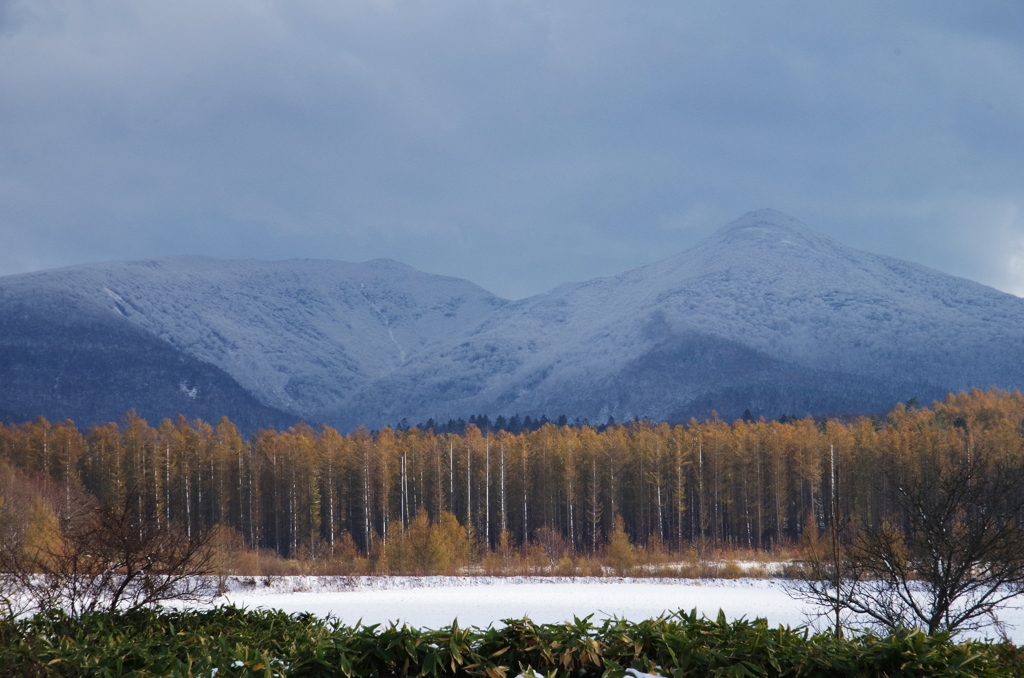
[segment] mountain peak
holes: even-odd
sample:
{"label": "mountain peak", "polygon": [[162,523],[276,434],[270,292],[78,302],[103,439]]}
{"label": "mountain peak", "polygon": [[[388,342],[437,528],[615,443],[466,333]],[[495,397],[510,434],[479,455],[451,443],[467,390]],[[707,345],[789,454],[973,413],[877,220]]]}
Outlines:
{"label": "mountain peak", "polygon": [[805,234],[814,234],[815,232],[802,222],[780,211],[769,208],[763,208],[749,212],[720,228],[715,234],[724,234],[744,231],[748,232],[761,231],[769,231],[777,233],[790,232]]}
{"label": "mountain peak", "polygon": [[713,234],[710,239],[731,245],[753,244],[759,246],[777,244],[803,246],[827,251],[839,245],[830,238],[815,231],[802,222],[782,212],[768,208],[764,208],[749,212],[722,227]]}

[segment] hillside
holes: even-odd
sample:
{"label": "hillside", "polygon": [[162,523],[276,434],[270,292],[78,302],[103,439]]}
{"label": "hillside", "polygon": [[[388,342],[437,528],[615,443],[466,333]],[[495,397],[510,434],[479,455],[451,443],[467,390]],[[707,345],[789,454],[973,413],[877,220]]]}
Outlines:
{"label": "hillside", "polygon": [[0,402],[5,417],[112,419],[129,407],[171,417],[179,411],[231,414],[243,422],[324,421],[345,429],[482,413],[581,417],[596,421],[642,417],[676,420],[717,412],[728,420],[748,409],[755,415],[877,412],[911,396],[925,402],[953,390],[996,385],[1008,389],[1024,387],[1024,300],[940,271],[847,247],[778,212],[763,209],[741,217],[682,254],[610,277],[563,285],[547,293],[510,303],[464,280],[427,274],[386,259],[359,264],[320,260],[228,261],[195,256],[89,265],[0,278],[0,375],[7,386]]}
{"label": "hillside", "polygon": [[918,265],[851,249],[774,210],[759,210],[732,222],[692,249],[671,258],[612,277],[571,284],[501,308],[474,329],[452,340],[442,354],[417,356],[401,371],[376,382],[356,402],[387,405],[379,410],[358,409],[355,419],[394,421],[399,414],[415,419],[478,412],[565,414],[597,421],[647,416],[670,420],[708,416],[714,409],[727,418],[737,418],[747,407],[756,415],[883,411],[895,401],[916,397],[924,402],[953,390],[996,385],[1009,389],[1024,386],[1024,299]]}
{"label": "hillside", "polygon": [[14,294],[9,288],[0,286],[0,417],[4,421],[27,421],[42,416],[55,421],[70,418],[80,425],[101,424],[117,419],[131,408],[151,421],[179,415],[215,422],[225,415],[248,432],[267,425],[282,426],[295,421],[294,416],[263,404],[224,371],[187,354],[125,320],[96,308],[90,301],[66,290],[40,287]]}
{"label": "hillside", "polygon": [[[8,345],[15,335],[47,356],[39,360],[59,365],[70,376],[82,367],[63,360],[77,350],[72,339],[58,332],[48,340],[34,334],[18,309],[30,308],[40,317],[62,317],[72,322],[89,319],[128,353],[140,351],[140,344],[155,343],[161,350],[185,360],[198,361],[234,380],[239,391],[267,406],[289,413],[288,420],[314,416],[318,410],[335,406],[353,392],[399,368],[407,356],[476,321],[505,302],[468,282],[425,274],[394,261],[379,260],[361,264],[327,261],[223,261],[205,257],[177,257],[165,259],[80,266],[0,279],[0,306]],[[40,402],[30,406],[57,414],[64,391],[58,385],[51,408]],[[22,380],[19,388],[5,396],[16,402],[36,386]],[[6,349],[3,353],[16,371],[24,361]],[[173,400],[166,400],[167,412],[178,406]],[[17,412],[27,408],[7,406]],[[67,416],[77,416],[73,406]]]}

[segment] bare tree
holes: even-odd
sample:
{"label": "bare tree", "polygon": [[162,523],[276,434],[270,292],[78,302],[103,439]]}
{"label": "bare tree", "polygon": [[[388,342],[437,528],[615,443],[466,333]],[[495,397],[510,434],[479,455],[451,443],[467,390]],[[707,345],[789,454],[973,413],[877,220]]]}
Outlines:
{"label": "bare tree", "polygon": [[825,533],[820,533],[816,524],[810,520],[804,530],[804,538],[802,546],[802,559],[789,570],[790,578],[785,584],[785,590],[792,597],[808,602],[818,610],[817,617],[826,620],[836,636],[842,637],[844,629],[851,625],[854,616],[851,610],[852,599],[858,588],[858,582],[849,566],[848,545],[852,531],[850,525],[842,523],[836,515],[828,521]]}
{"label": "bare tree", "polygon": [[188,536],[183,526],[141,519],[133,510],[138,506],[136,493],[128,492],[124,500],[115,506],[102,507],[94,504],[81,511],[68,513],[60,518],[61,539],[28,549],[16,540],[6,541],[0,549],[0,566],[5,586],[15,592],[11,599],[27,601],[30,610],[61,608],[74,616],[101,610],[131,610],[174,600],[198,602],[213,599],[217,584],[210,576],[213,553],[208,532]]}
{"label": "bare tree", "polygon": [[793,592],[836,615],[837,622],[843,612],[862,622],[890,629],[898,627],[920,627],[929,633],[970,631],[1000,623],[996,613],[1024,590],[1024,533],[1019,522],[1024,516],[1024,469],[1020,460],[1007,457],[992,459],[977,454],[960,457],[936,457],[921,465],[914,476],[905,472],[887,477],[888,498],[893,508],[892,516],[875,525],[862,525],[858,533],[843,544],[831,537],[826,548],[809,558]]}

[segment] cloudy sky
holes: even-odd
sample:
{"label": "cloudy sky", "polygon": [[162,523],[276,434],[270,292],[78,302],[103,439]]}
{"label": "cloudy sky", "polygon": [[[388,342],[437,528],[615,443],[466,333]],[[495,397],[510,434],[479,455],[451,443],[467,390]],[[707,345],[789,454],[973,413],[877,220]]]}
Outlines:
{"label": "cloudy sky", "polygon": [[465,277],[503,296],[519,298],[570,280],[612,274],[680,251],[748,210],[773,206],[852,246],[919,262],[1024,296],[1024,3],[1019,1],[861,0],[854,2],[591,0],[0,0],[0,275],[93,261],[196,253],[229,258],[329,258],[356,261],[388,256],[431,272]]}

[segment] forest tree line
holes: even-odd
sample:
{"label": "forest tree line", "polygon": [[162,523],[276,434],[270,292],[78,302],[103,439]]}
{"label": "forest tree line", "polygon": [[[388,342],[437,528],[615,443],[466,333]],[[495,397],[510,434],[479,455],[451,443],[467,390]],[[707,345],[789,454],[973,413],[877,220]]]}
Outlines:
{"label": "forest tree line", "polygon": [[130,501],[137,521],[181,524],[190,535],[215,527],[228,528],[250,547],[271,550],[285,558],[327,558],[344,550],[369,554],[424,523],[456,528],[481,551],[555,541],[573,554],[596,554],[606,547],[618,522],[632,543],[680,552],[697,543],[764,551],[797,543],[805,534],[839,522],[867,525],[904,520],[890,500],[893,478],[907,479],[973,454],[996,459],[1019,459],[1024,451],[1024,397],[1019,392],[976,391],[951,395],[929,407],[897,405],[887,416],[851,420],[709,421],[675,425],[639,421],[602,427],[546,424],[533,432],[484,432],[472,423],[460,434],[410,429],[357,430],[345,436],[330,427],[295,426],[286,431],[263,429],[247,440],[227,418],[215,424],[178,418],[153,426],[131,412],[121,421],[81,430],[71,422],[51,423],[41,419],[0,429],[0,498],[31,486],[70,506],[73,496],[89,496],[108,506]]}

